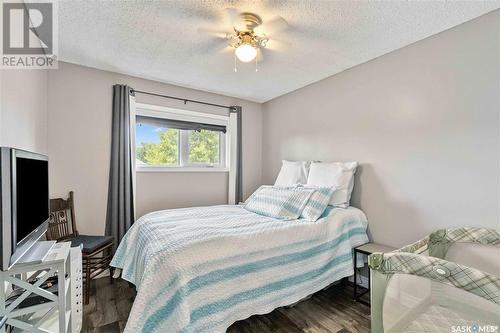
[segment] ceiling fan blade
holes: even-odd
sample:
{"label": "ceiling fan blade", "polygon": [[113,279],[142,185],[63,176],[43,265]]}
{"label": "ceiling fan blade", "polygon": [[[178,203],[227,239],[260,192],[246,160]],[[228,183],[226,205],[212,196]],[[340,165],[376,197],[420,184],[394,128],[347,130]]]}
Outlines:
{"label": "ceiling fan blade", "polygon": [[258,49],[257,56],[257,60],[258,62],[262,62],[264,59],[264,54],[263,49]]}
{"label": "ceiling fan blade", "polygon": [[288,28],[288,24],[287,22],[283,17],[279,16],[276,16],[271,19],[267,21],[255,28],[255,33],[262,36],[263,35],[270,36],[275,33],[277,33],[284,30]]}
{"label": "ceiling fan blade", "polygon": [[198,28],[197,31],[199,33],[212,36],[212,37],[223,38],[221,39],[226,39],[227,35],[231,33],[229,32],[228,32],[220,30],[208,28]]}
{"label": "ceiling fan blade", "polygon": [[291,44],[288,42],[271,38],[267,43],[265,48],[272,51],[283,52],[290,48],[291,48]]}
{"label": "ceiling fan blade", "polygon": [[216,53],[220,52],[226,48],[227,44],[225,41],[218,38],[207,38],[205,41],[193,43],[194,44],[190,46],[189,52],[195,54],[203,54],[203,55]]}
{"label": "ceiling fan blade", "polygon": [[233,27],[237,24],[239,20],[239,16],[241,12],[241,11],[235,8],[226,8],[225,11],[226,15]]}
{"label": "ceiling fan blade", "polygon": [[235,51],[234,47],[232,47],[228,45],[227,46],[221,49],[218,53],[225,54],[230,54],[230,53],[234,54],[234,49]]}
{"label": "ceiling fan blade", "polygon": [[278,55],[279,52],[274,50],[265,48],[260,48],[257,56],[258,62],[261,62],[265,60],[265,63],[273,63],[277,57],[277,56],[281,57],[284,55]]}

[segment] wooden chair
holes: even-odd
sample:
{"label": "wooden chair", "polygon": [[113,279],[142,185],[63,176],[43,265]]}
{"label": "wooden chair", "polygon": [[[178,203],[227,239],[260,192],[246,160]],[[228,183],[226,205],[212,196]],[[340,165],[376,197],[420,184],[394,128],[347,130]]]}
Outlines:
{"label": "wooden chair", "polygon": [[110,264],[112,256],[112,249],[114,241],[113,236],[100,236],[80,235],[76,227],[73,191],[70,191],[68,199],[59,198],[50,200],[50,218],[46,234],[47,240],[66,241],[70,241],[73,247],[81,245],[82,251],[83,280],[84,294],[84,304],[88,304],[89,300],[90,284],[91,280],[106,270],[110,269],[110,275],[111,283],[113,282]]}

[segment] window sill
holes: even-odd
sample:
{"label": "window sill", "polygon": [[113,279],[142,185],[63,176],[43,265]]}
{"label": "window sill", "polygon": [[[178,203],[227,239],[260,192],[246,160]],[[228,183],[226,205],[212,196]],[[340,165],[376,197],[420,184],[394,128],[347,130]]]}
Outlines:
{"label": "window sill", "polygon": [[163,172],[170,173],[194,173],[205,172],[209,173],[218,172],[229,172],[229,169],[223,168],[207,168],[187,167],[140,167],[136,168],[136,173],[165,173]]}

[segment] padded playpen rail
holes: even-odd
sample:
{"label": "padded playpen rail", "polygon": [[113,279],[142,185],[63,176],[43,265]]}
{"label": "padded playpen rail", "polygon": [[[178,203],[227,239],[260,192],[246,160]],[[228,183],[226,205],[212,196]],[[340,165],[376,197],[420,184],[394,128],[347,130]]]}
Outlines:
{"label": "padded playpen rail", "polygon": [[[396,274],[408,274],[421,277],[452,286],[466,291],[496,304],[500,304],[500,278],[477,269],[458,264],[444,259],[448,250],[453,243],[475,243],[500,247],[500,232],[492,229],[476,228],[442,229],[432,233],[428,237],[390,253],[375,253],[369,256],[368,262],[372,272],[372,333],[384,332],[383,315],[383,310],[384,299],[389,281]],[[421,255],[428,250],[429,256]]]}

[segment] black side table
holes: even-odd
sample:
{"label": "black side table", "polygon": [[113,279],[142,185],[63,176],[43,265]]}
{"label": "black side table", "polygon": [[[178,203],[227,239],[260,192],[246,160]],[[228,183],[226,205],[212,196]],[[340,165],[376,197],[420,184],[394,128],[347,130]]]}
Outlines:
{"label": "black side table", "polygon": [[353,300],[369,306],[371,304],[359,298],[370,291],[370,273],[368,276],[368,288],[360,293],[358,293],[357,276],[357,255],[358,253],[366,255],[369,255],[376,252],[380,252],[385,253],[390,252],[396,249],[388,246],[375,243],[368,243],[354,248],[354,285]]}

